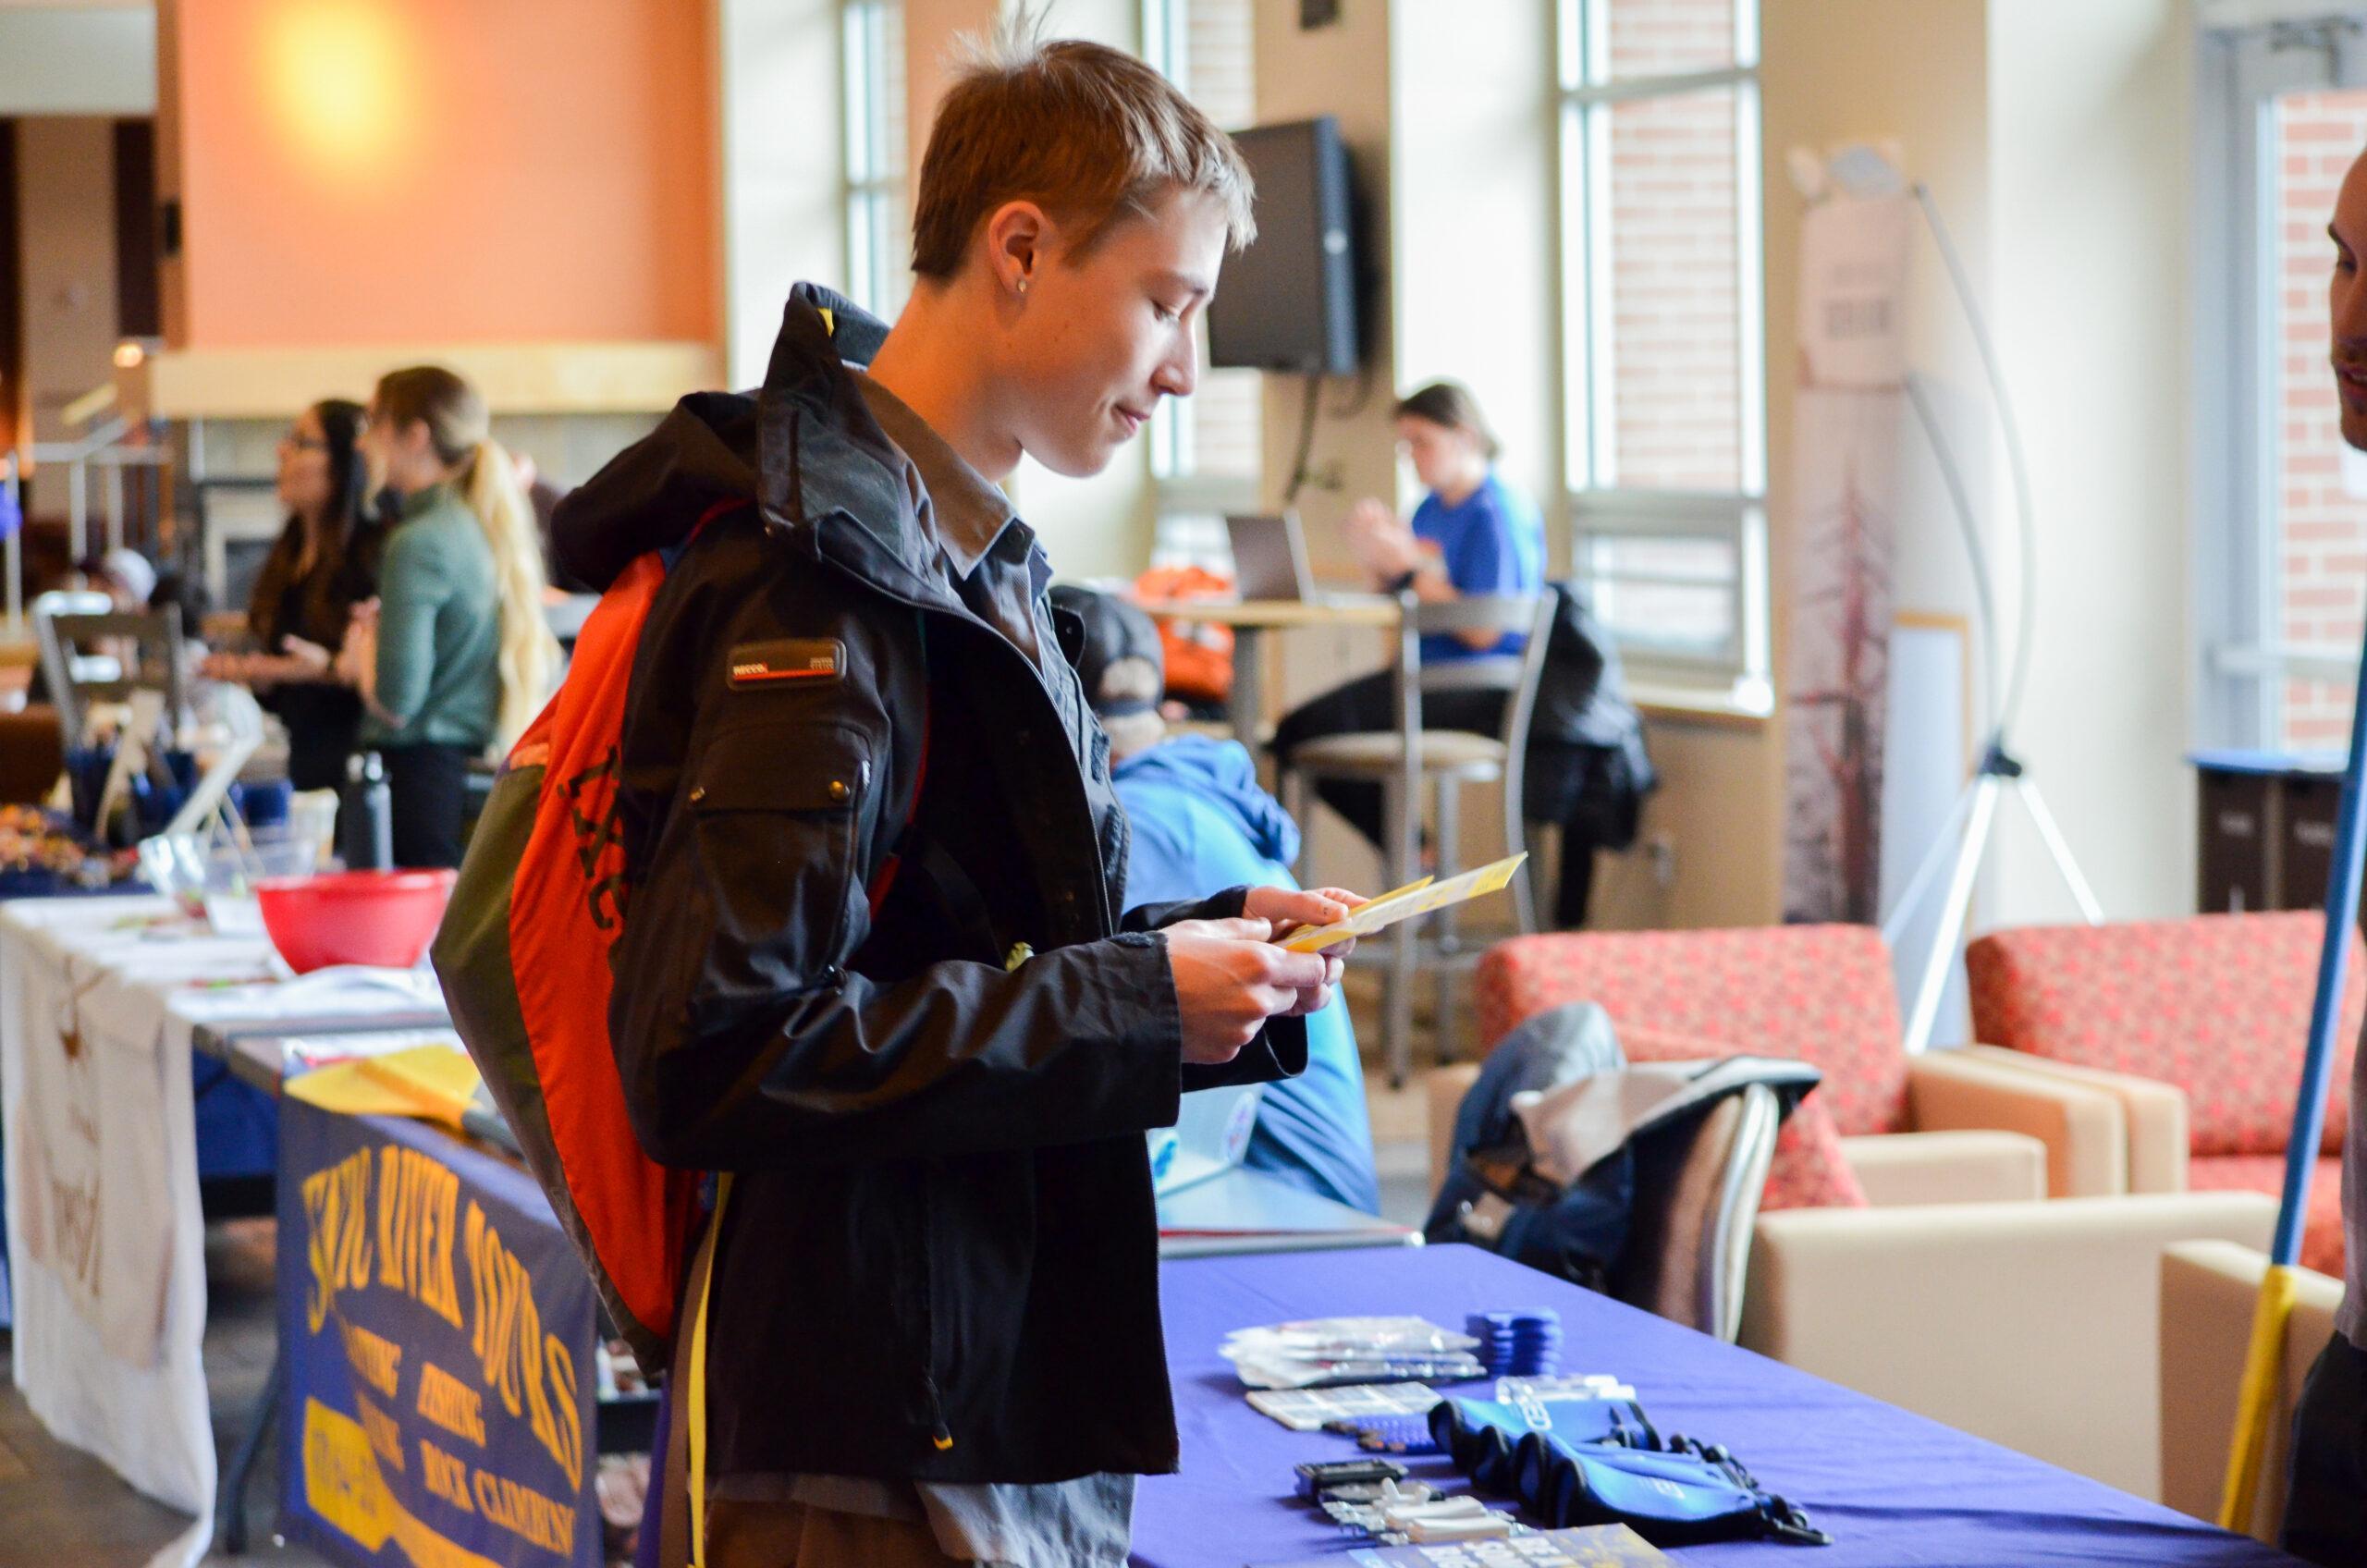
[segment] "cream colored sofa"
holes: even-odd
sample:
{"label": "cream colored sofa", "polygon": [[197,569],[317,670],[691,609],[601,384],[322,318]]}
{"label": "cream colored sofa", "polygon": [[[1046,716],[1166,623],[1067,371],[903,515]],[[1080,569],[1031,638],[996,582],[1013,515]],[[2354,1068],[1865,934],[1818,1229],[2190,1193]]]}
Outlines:
{"label": "cream colored sofa", "polygon": [[[2161,1261],[2160,1379],[2162,1501],[2204,1520],[2217,1518],[2257,1292],[2269,1260],[2263,1251],[2226,1242],[2195,1241],[2170,1247]],[[2304,1269],[2285,1339],[2281,1369],[2249,1534],[2273,1545],[2284,1515],[2295,1406],[2310,1366],[2331,1336],[2343,1286],[2336,1279]]]}

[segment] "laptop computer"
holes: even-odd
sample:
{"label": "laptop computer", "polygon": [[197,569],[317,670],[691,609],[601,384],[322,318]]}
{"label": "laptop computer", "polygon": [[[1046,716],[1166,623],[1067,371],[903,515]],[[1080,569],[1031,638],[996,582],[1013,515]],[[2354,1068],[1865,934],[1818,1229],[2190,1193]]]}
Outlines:
{"label": "laptop computer", "polygon": [[1182,1096],[1178,1121],[1172,1128],[1154,1129],[1147,1134],[1156,1192],[1162,1196],[1204,1182],[1242,1164],[1264,1091],[1263,1084],[1195,1091]]}
{"label": "laptop computer", "polygon": [[1245,601],[1275,600],[1313,603],[1319,597],[1314,586],[1303,529],[1295,512],[1280,515],[1230,515],[1225,519],[1231,542],[1238,595]]}

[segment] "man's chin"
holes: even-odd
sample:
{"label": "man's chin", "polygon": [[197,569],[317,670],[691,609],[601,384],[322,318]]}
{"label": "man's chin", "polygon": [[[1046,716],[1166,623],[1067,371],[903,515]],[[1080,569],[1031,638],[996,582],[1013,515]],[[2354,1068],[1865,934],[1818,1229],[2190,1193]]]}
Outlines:
{"label": "man's chin", "polygon": [[1072,449],[1031,451],[1030,455],[1045,468],[1064,477],[1085,479],[1096,477],[1107,469],[1116,454],[1118,444],[1089,443]]}
{"label": "man's chin", "polygon": [[2346,444],[2355,449],[2367,451],[2367,412],[2353,412],[2346,407],[2341,413],[2339,423],[2341,435]]}

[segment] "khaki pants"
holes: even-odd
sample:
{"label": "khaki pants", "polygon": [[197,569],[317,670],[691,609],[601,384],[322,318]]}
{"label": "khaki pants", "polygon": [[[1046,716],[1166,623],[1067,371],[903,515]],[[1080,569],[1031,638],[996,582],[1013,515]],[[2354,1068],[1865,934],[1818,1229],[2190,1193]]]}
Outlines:
{"label": "khaki pants", "polygon": [[[943,1568],[963,1561],[946,1556],[926,1519],[891,1519],[816,1508],[795,1502],[748,1501],[710,1497],[705,1513],[706,1548],[703,1568]],[[689,1522],[688,1399],[678,1399],[673,1405],[667,1451],[651,1502],[660,1508],[661,1568],[687,1568],[692,1557]],[[716,1227],[710,1224],[694,1256],[687,1303],[700,1303],[711,1266]],[[689,1310],[679,1332],[678,1366],[687,1371],[691,1326]]]}
{"label": "khaki pants", "polygon": [[797,1503],[766,1503],[715,1500],[707,1511],[707,1568],[944,1568],[959,1561],[943,1554],[928,1522],[879,1518],[815,1508]]}

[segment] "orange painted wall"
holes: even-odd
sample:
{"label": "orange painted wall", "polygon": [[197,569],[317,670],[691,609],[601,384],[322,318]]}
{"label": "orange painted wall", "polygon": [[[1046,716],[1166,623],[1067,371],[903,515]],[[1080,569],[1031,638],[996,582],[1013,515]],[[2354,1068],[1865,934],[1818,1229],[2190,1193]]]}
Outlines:
{"label": "orange painted wall", "polygon": [[179,122],[164,145],[178,152],[184,244],[171,320],[175,348],[719,339],[719,228],[709,0],[182,0],[165,36],[163,110]]}

